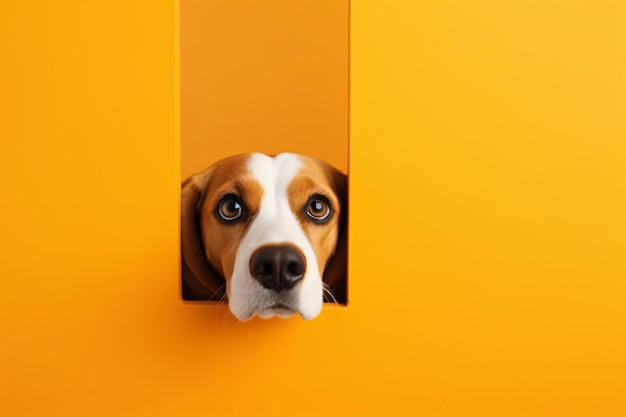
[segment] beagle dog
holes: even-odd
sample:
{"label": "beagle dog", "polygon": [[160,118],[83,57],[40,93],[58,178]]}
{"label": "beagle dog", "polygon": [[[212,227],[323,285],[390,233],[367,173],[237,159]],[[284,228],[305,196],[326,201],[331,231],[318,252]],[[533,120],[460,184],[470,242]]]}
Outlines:
{"label": "beagle dog", "polygon": [[245,321],[256,315],[265,318],[276,316],[285,318],[297,313],[304,319],[312,319],[319,315],[326,293],[330,301],[346,302],[346,241],[347,179],[345,175],[321,160],[307,156],[285,153],[274,156],[254,153],[230,157],[216,163],[204,171],[182,182],[181,206],[182,295],[185,300],[220,300],[227,296],[230,311],[240,320]]}

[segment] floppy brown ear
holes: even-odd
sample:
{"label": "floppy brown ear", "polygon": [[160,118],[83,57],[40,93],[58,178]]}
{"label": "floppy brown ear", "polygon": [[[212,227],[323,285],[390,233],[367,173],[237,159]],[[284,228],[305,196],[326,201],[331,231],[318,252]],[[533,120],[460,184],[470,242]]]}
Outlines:
{"label": "floppy brown ear", "polygon": [[324,271],[323,279],[331,288],[335,299],[340,303],[346,303],[347,299],[347,245],[348,223],[347,219],[348,211],[348,180],[346,175],[337,170],[333,169],[332,174],[333,185],[340,201],[341,207],[341,215],[339,221],[339,232],[336,250],[334,255]]}
{"label": "floppy brown ear", "polygon": [[210,265],[205,255],[205,251],[200,228],[200,209],[202,205],[205,191],[210,180],[211,168],[202,173],[188,179],[181,185],[181,258],[182,280],[182,295],[184,300],[219,300],[225,295],[225,280]]}

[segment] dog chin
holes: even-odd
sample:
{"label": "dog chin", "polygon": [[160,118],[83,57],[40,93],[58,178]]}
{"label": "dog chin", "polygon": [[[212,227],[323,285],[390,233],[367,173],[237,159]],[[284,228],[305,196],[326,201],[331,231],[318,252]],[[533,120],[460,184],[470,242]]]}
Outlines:
{"label": "dog chin", "polygon": [[[272,306],[257,310],[255,314],[264,319],[267,319],[273,317],[278,317],[286,319],[292,317],[296,313],[300,315],[304,320],[309,320],[313,319],[319,315],[320,311],[312,311],[308,312],[305,310],[296,309],[283,305],[278,304]],[[321,305],[320,308],[321,311]]]}
{"label": "dog chin", "polygon": [[263,319],[267,319],[275,317],[286,319],[290,318],[297,313],[305,320],[311,320],[318,316],[320,311],[308,313],[295,308],[280,304],[277,304],[269,306],[249,310],[242,314],[237,314],[233,313],[240,321],[247,321],[256,315]]}
{"label": "dog chin", "polygon": [[292,317],[297,311],[293,309],[283,305],[276,305],[258,310],[256,314],[261,318],[266,319],[274,317],[278,317],[286,319]]}

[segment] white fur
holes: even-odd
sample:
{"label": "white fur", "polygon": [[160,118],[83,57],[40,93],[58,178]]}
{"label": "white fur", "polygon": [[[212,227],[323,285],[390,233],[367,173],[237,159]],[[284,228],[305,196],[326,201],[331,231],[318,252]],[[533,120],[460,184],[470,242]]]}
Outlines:
{"label": "white fur", "polygon": [[[294,314],[288,310],[267,308],[277,303],[288,305],[305,319],[315,318],[320,312],[322,307],[322,280],[313,249],[297,218],[289,205],[287,190],[289,185],[301,167],[301,161],[297,155],[284,153],[272,158],[262,154],[252,154],[248,162],[248,169],[261,185],[264,191],[259,212],[240,243],[237,251],[233,274],[230,284],[229,306],[234,315],[242,320],[246,320],[257,314],[261,317],[268,318],[273,316],[288,317]],[[252,277],[249,268],[250,257],[259,246],[270,244],[282,243],[293,244],[301,249],[306,259],[307,269],[302,281],[291,290],[279,293],[265,288]]]}

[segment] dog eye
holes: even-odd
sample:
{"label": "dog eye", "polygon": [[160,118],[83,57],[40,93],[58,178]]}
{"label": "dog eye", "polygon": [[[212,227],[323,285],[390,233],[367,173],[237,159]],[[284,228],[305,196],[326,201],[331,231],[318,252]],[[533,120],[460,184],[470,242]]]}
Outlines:
{"label": "dog eye", "polygon": [[218,208],[218,213],[223,220],[230,221],[236,220],[244,214],[244,211],[241,203],[233,196],[225,196],[221,201]]}
{"label": "dog eye", "polygon": [[319,196],[314,196],[308,201],[306,208],[306,214],[311,218],[316,221],[323,221],[329,218],[331,212],[330,205],[326,198]]}

